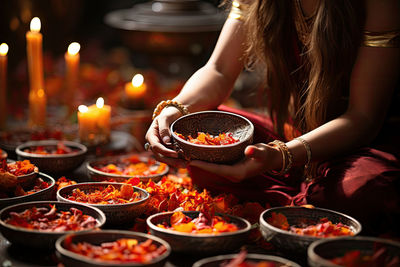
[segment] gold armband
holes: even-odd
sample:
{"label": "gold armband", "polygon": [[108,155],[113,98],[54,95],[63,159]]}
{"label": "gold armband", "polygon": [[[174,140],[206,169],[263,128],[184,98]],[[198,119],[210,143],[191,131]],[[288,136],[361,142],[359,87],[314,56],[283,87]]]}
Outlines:
{"label": "gold armband", "polygon": [[400,30],[395,30],[397,31],[376,32],[365,31],[364,36],[363,45],[367,47],[374,47],[399,48],[400,46]]}
{"label": "gold armband", "polygon": [[286,144],[283,142],[279,140],[274,140],[274,141],[267,144],[270,145],[270,146],[278,148],[278,149],[281,153],[282,157],[282,168],[280,171],[276,171],[272,170],[269,172],[274,175],[283,175],[287,173],[291,169],[293,162],[293,157]]}
{"label": "gold armband", "polygon": [[229,18],[240,20],[243,20],[244,16],[243,15],[243,8],[244,10],[243,4],[235,0],[232,3],[232,5],[231,10],[229,14]]}
{"label": "gold armband", "polygon": [[167,101],[161,101],[156,107],[153,113],[152,118],[153,120],[160,114],[163,109],[169,106],[172,106],[176,108],[184,115],[190,114],[187,108],[188,107],[186,107],[177,101],[169,100],[165,100]]}

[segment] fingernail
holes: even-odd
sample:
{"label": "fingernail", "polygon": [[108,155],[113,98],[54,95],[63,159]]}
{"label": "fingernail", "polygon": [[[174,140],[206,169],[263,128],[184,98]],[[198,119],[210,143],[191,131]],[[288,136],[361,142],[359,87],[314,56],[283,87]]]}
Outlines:
{"label": "fingernail", "polygon": [[170,138],[168,136],[164,136],[166,137],[162,137],[164,138],[162,139],[164,144],[170,144]]}

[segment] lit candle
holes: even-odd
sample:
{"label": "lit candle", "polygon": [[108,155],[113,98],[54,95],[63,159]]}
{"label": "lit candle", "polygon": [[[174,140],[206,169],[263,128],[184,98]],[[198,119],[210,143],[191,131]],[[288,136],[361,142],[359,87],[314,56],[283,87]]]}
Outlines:
{"label": "lit candle", "polygon": [[104,99],[101,97],[97,99],[96,104],[98,115],[97,121],[98,133],[102,141],[108,141],[110,137],[110,132],[111,132],[110,128],[111,108],[109,105],[104,105]]}
{"label": "lit candle", "polygon": [[27,45],[27,54],[30,82],[29,105],[29,122],[31,126],[44,126],[46,122],[46,95],[44,89],[43,63],[42,50],[42,34],[40,33],[41,23],[39,18],[36,17],[31,20],[30,27],[30,31],[26,33]]}
{"label": "lit candle", "polygon": [[7,44],[3,42],[0,46],[0,129],[4,129],[6,127],[7,109],[6,105],[7,75],[7,55],[9,48]]}
{"label": "lit candle", "polygon": [[128,99],[135,100],[143,98],[146,92],[146,85],[144,81],[144,78],[142,74],[136,74],[132,79],[132,81],[131,82],[126,84],[125,87],[125,92]]}
{"label": "lit candle", "polygon": [[80,57],[79,53],[80,47],[80,43],[74,42],[69,45],[67,52],[65,53],[66,71],[66,84],[65,99],[71,111],[74,107],[74,97],[76,92],[76,88],[78,84],[79,67]]}
{"label": "lit candle", "polygon": [[110,138],[110,127],[111,107],[108,105],[104,105],[104,99],[101,97],[96,100],[96,105],[87,106],[81,105],[78,108],[79,137],[81,142],[91,145],[94,145],[102,143],[106,143]]}

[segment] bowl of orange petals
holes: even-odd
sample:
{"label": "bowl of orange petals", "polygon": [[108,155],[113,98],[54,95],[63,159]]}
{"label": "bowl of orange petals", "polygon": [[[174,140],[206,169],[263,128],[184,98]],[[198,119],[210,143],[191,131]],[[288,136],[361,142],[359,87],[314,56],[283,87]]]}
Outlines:
{"label": "bowl of orange petals", "polygon": [[271,208],[263,212],[260,216],[260,229],[263,236],[267,241],[273,243],[279,250],[301,253],[305,252],[311,243],[318,240],[328,238],[334,238],[346,236],[356,236],[361,232],[362,226],[357,220],[347,215],[331,210],[313,207],[311,208],[290,206],[292,207],[279,207]]}
{"label": "bowl of orange petals", "polygon": [[100,231],[95,231],[84,233],[75,233],[63,236],[56,241],[56,252],[57,256],[65,266],[83,266],[87,267],[102,266],[134,266],[161,267],[165,265],[166,260],[170,253],[171,249],[168,243],[161,239],[147,234],[129,231],[113,230],[104,230]]}
{"label": "bowl of orange petals", "polygon": [[33,164],[28,160],[18,161],[8,161],[5,159],[0,159],[0,191],[4,192],[13,191],[17,186],[27,187],[31,186],[34,182],[39,172],[38,167]]}
{"label": "bowl of orange petals", "polygon": [[301,267],[296,263],[284,258],[278,256],[259,254],[249,254],[245,251],[241,251],[240,253],[236,254],[221,255],[212,257],[205,258],[195,262],[192,267],[219,267],[223,266],[242,267]]}
{"label": "bowl of orange petals", "polygon": [[346,237],[316,241],[311,244],[308,249],[308,262],[310,267],[319,267],[324,266],[328,267],[349,266],[358,266],[362,267],[373,266],[400,266],[400,243],[392,240],[380,238],[370,237],[358,236],[353,238]]}
{"label": "bowl of orange petals", "polygon": [[39,173],[29,185],[25,186],[20,185],[16,185],[12,190],[4,190],[0,189],[0,209],[16,204],[21,203],[32,201],[48,200],[52,198],[55,188],[55,180],[50,176],[39,172]]}
{"label": "bowl of orange petals", "polygon": [[251,227],[248,221],[239,217],[223,214],[207,215],[198,211],[178,211],[174,212],[164,212],[155,214],[147,218],[146,222],[150,229],[150,233],[163,239],[171,245],[172,251],[176,252],[192,254],[215,254],[228,252],[241,247],[246,241]]}
{"label": "bowl of orange petals", "polygon": [[97,181],[105,181],[110,180],[118,182],[125,182],[129,179],[135,177],[144,182],[151,180],[158,182],[162,177],[168,173],[169,169],[168,165],[164,163],[156,161],[155,159],[147,155],[141,154],[128,154],[130,155],[106,157],[94,160],[87,163],[87,170],[92,180]]}
{"label": "bowl of orange petals", "polygon": [[171,124],[170,128],[175,145],[178,152],[184,158],[188,160],[199,160],[217,163],[229,163],[237,161],[244,157],[244,151],[246,147],[252,143],[253,138],[254,126],[247,118],[233,113],[218,111],[205,111],[201,112],[193,113],[181,117]]}
{"label": "bowl of orange petals", "polygon": [[144,213],[149,194],[146,190],[123,183],[101,182],[94,182],[92,183],[82,183],[66,186],[57,191],[57,200],[64,202],[86,204],[97,208],[104,212],[106,216],[108,225],[117,225],[133,223],[135,218]]}
{"label": "bowl of orange petals", "polygon": [[72,171],[81,165],[84,161],[87,150],[86,146],[79,143],[70,141],[48,140],[43,140],[39,141],[32,141],[21,144],[15,149],[19,160],[29,160],[37,166],[38,166],[40,170],[46,173],[59,173]]}
{"label": "bowl of orange petals", "polygon": [[98,209],[85,205],[79,204],[65,203],[54,201],[39,201],[35,202],[29,202],[17,204],[0,210],[0,230],[3,236],[12,243],[22,246],[40,249],[54,249],[55,241],[62,235],[73,232],[89,231],[99,228],[104,224],[106,219],[104,213]]}

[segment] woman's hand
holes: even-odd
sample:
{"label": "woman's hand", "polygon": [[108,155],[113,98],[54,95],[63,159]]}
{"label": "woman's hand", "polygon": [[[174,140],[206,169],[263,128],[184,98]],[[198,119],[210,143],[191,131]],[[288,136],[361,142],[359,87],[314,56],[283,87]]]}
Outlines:
{"label": "woman's hand", "polygon": [[179,110],[173,107],[165,107],[162,111],[153,121],[147,132],[145,137],[148,142],[150,146],[149,147],[155,155],[156,159],[174,167],[186,167],[187,162],[183,160],[178,158],[178,153],[174,150],[168,147],[172,147],[171,138],[170,125],[178,118],[182,115]]}
{"label": "woman's hand", "polygon": [[203,161],[195,160],[191,161],[188,165],[200,168],[223,177],[233,182],[240,182],[246,179],[265,172],[269,170],[277,170],[281,169],[282,163],[282,156],[279,150],[265,144],[259,143],[260,144],[251,145],[245,148],[245,159],[233,165],[227,165],[215,164]]}

